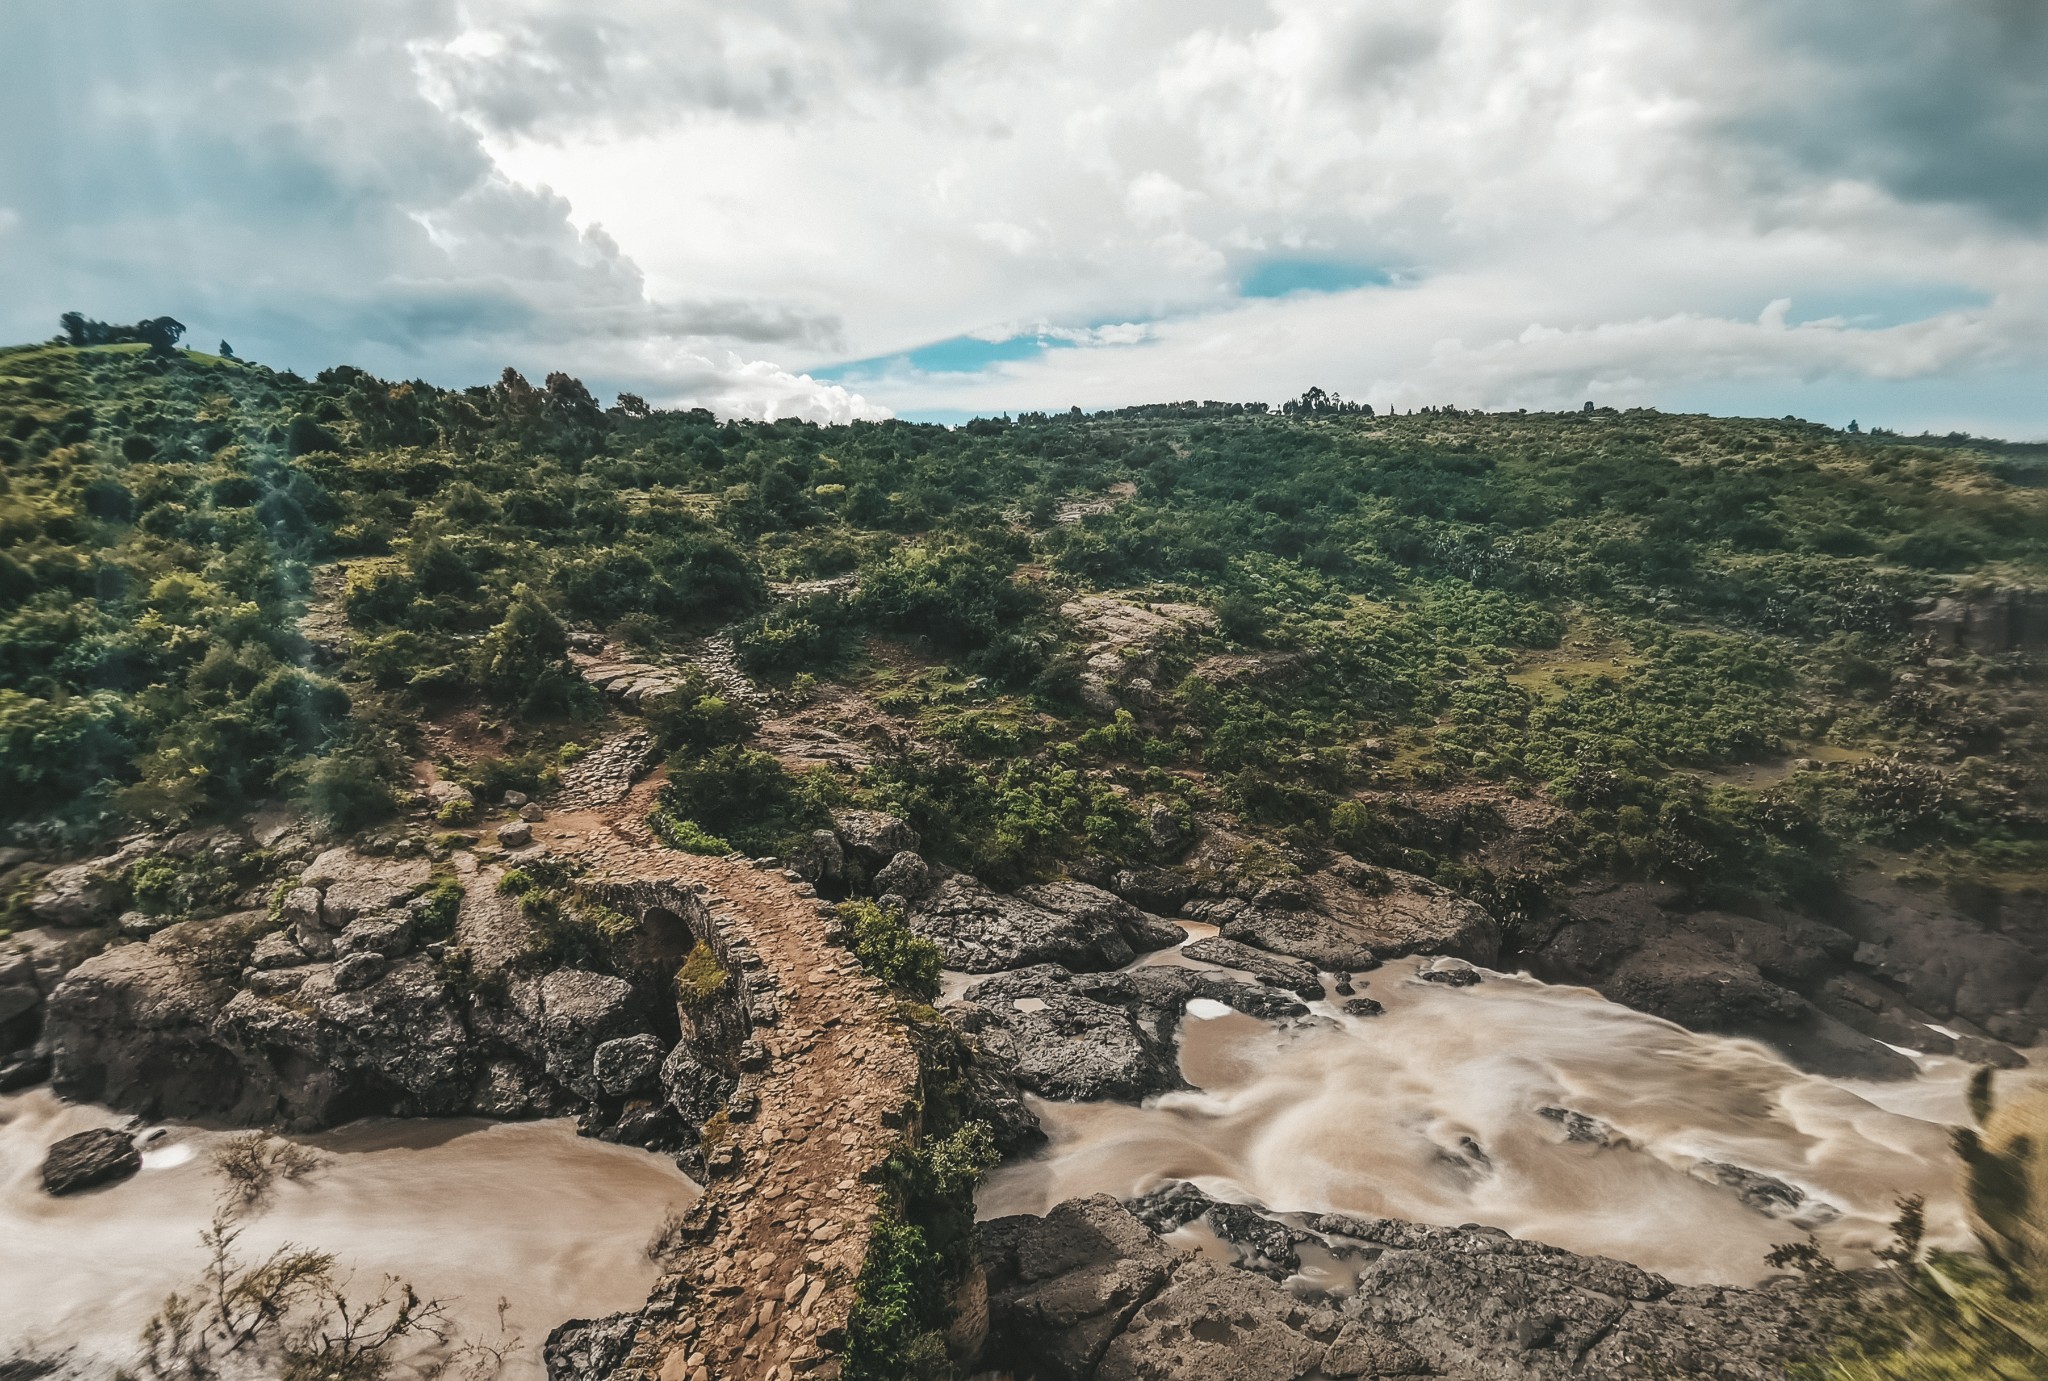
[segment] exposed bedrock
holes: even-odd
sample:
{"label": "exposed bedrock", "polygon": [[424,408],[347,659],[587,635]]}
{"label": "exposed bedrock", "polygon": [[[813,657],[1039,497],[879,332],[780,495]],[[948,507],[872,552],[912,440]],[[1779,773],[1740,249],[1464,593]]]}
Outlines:
{"label": "exposed bedrock", "polygon": [[1038,965],[998,976],[971,987],[950,1015],[955,1024],[980,1042],[984,1067],[995,1077],[1022,1090],[1057,1099],[1136,1098],[1186,1086],[1180,1074],[1175,1039],[1183,1010],[1192,998],[1209,998],[1265,1020],[1306,1017],[1308,1009],[1291,995],[1198,970],[1175,966],[1143,967],[1127,973],[1073,973],[1056,965]]}
{"label": "exposed bedrock", "polygon": [[[1175,1250],[1129,1210],[1106,1195],[1062,1203],[1043,1217],[1005,1217],[981,1225],[979,1251],[988,1286],[989,1335],[981,1366],[1062,1381],[1151,1381],[1195,1377],[1248,1381],[1307,1381],[1311,1378],[1441,1375],[1480,1381],[1541,1381],[1548,1378],[1711,1377],[1726,1381],[1780,1377],[1787,1359],[1818,1344],[1807,1307],[1786,1281],[1752,1289],[1682,1287],[1622,1262],[1586,1257],[1479,1227],[1441,1228],[1406,1222],[1323,1215],[1293,1228],[1243,1206],[1215,1204],[1188,1187],[1181,1211],[1158,1220],[1167,1228],[1199,1217],[1238,1254],[1239,1266]],[[1356,1291],[1296,1293],[1271,1279],[1272,1257],[1311,1243],[1359,1274]]]}
{"label": "exposed bedrock", "polygon": [[1054,963],[1073,970],[1108,970],[1128,965],[1139,953],[1176,944],[1185,937],[1181,928],[1141,911],[1106,890],[1069,879],[1026,888],[1011,896],[992,892],[966,873],[951,873],[907,909],[910,923],[915,932],[936,944],[947,967],[976,973],[997,972],[1031,964]]}

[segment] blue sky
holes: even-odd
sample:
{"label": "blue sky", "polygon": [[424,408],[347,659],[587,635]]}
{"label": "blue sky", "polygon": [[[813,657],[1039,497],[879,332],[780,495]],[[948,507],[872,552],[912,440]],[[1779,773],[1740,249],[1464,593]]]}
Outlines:
{"label": "blue sky", "polygon": [[1701,0],[1564,0],[1535,14],[1517,0],[1053,0],[1024,8],[942,0],[763,0],[759,5],[369,0],[348,7],[262,6],[250,0],[73,0],[0,10],[0,119],[25,136],[0,143],[0,336],[42,338],[66,309],[118,320],[167,312],[253,357],[308,372],[338,361],[453,385],[562,367],[599,387],[748,415],[936,417],[1205,397],[1276,401],[1313,384],[1386,406],[1554,407],[1601,401],[2048,437],[2048,8],[2002,0]]}

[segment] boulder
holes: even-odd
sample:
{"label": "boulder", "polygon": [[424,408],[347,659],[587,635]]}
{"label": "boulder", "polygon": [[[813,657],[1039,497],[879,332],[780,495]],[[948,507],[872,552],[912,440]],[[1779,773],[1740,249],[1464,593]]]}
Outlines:
{"label": "boulder", "polygon": [[186,922],[158,933],[147,942],[117,946],[77,965],[51,993],[46,1009],[44,1038],[52,1052],[52,1085],[65,1097],[155,1115],[229,1115],[241,1101],[246,1080],[238,1058],[212,1038],[212,1023],[231,993],[223,982],[201,970],[193,950],[176,943],[182,934],[197,930],[200,923]]}
{"label": "boulder", "polygon": [[905,850],[897,853],[886,865],[876,871],[872,880],[872,889],[877,896],[893,894],[912,900],[922,897],[932,888],[931,869],[916,852]]}
{"label": "boulder", "polygon": [[257,943],[251,957],[251,965],[258,970],[273,970],[293,967],[305,964],[308,957],[287,932],[277,931],[262,937]]}
{"label": "boulder", "polygon": [[530,823],[520,820],[499,825],[495,831],[495,837],[499,847],[510,850],[524,848],[532,843],[532,831]]}
{"label": "boulder", "polygon": [[1053,963],[1074,970],[1106,970],[1124,967],[1135,958],[1139,948],[1154,949],[1180,941],[1181,929],[1145,915],[1105,890],[1072,881],[1029,888],[1013,897],[993,893],[968,874],[949,875],[908,910],[912,930],[937,945],[947,967],[977,973],[997,972],[1032,964]]}
{"label": "boulder", "polygon": [[634,1344],[642,1319],[638,1313],[624,1312],[597,1319],[574,1319],[557,1326],[548,1336],[542,1349],[547,1381],[605,1381],[618,1374]]}
{"label": "boulder", "polygon": [[886,812],[863,810],[846,810],[833,813],[834,830],[842,845],[871,867],[884,863],[900,852],[917,850],[920,841],[916,832],[903,820]]}
{"label": "boulder", "polygon": [[1023,887],[1017,895],[1030,903],[1063,918],[1080,930],[1097,933],[1114,930],[1134,952],[1141,953],[1177,946],[1187,937],[1184,928],[1145,912],[1103,888],[1073,879]]}
{"label": "boulder", "polygon": [[1218,925],[1221,937],[1306,961],[1321,969],[1353,972],[1369,969],[1386,959],[1412,954],[1448,954],[1486,965],[1497,960],[1501,937],[1499,926],[1485,909],[1419,876],[1395,870],[1375,869],[1343,856],[1324,869],[1280,886],[1266,885],[1247,897],[1233,897],[1189,903],[1186,916]]}
{"label": "boulder", "polygon": [[1057,1381],[1083,1381],[1093,1375],[1096,1358],[1121,1331],[1139,1305],[1156,1294],[1170,1276],[1176,1256],[1108,1195],[1060,1203],[1043,1217],[1021,1216],[995,1219],[977,1225],[976,1242],[988,1289],[989,1334],[982,1360],[992,1368]]}
{"label": "boulder", "polygon": [[384,975],[390,965],[385,955],[372,952],[357,952],[340,959],[333,965],[330,982],[336,992],[350,992],[364,988]]}
{"label": "boulder", "polygon": [[511,1019],[507,1035],[555,1079],[584,1098],[598,1098],[606,1094],[594,1071],[595,1050],[608,1041],[641,1033],[631,985],[611,975],[564,968],[514,986],[511,993]]}
{"label": "boulder", "polygon": [[[372,1085],[395,1090],[404,1097],[391,1110],[413,1115],[447,1115],[463,1110],[471,1096],[477,1059],[475,1042],[434,963],[423,955],[396,962],[369,984],[352,990],[335,981],[332,992],[323,993],[312,979],[301,990],[302,1000],[309,999],[333,1051],[334,1066]],[[339,980],[344,965],[375,957],[360,954],[334,965],[333,978]]]}
{"label": "boulder", "polygon": [[334,942],[334,952],[341,956],[370,953],[396,959],[412,948],[413,924],[411,916],[402,910],[362,916],[348,923]]}
{"label": "boulder", "polygon": [[64,1195],[124,1179],[136,1173],[141,1167],[141,1154],[129,1133],[109,1128],[101,1128],[82,1132],[63,1138],[50,1147],[41,1168],[41,1179],[44,1190],[52,1195]]}
{"label": "boulder", "polygon": [[[24,955],[0,956],[0,1038],[16,1023],[40,1009],[43,1001],[43,993],[33,961]],[[0,1052],[14,1047],[4,1039],[0,1039]]]}
{"label": "boulder", "polygon": [[1256,986],[1177,966],[1144,967],[1127,973],[1073,973],[1057,965],[1037,965],[991,978],[970,988],[951,1016],[961,1028],[977,1036],[994,1072],[1020,1088],[1056,1099],[1137,1098],[1185,1086],[1179,1073],[1175,1034],[1188,1001],[1203,996],[1264,1019],[1306,1016],[1306,1006]]}
{"label": "boulder", "polygon": [[617,1038],[601,1043],[593,1053],[593,1076],[605,1093],[614,1097],[627,1097],[652,1083],[661,1068],[666,1052],[662,1043],[656,1036],[644,1034]]}
{"label": "boulder", "polygon": [[691,1127],[700,1127],[724,1107],[738,1086],[737,1075],[705,1059],[686,1041],[682,1041],[670,1051],[660,1070],[660,1079],[669,1103]]}

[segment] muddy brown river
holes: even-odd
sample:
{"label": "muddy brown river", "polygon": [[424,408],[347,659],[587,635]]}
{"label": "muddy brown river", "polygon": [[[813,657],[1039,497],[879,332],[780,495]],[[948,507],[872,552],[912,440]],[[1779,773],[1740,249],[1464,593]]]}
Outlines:
{"label": "muddy brown river", "polygon": [[1309,1026],[1274,1026],[1198,1000],[1184,1024],[1181,1070],[1196,1090],[1164,1094],[1141,1105],[1033,1103],[1051,1138],[1043,1153],[995,1171],[979,1195],[982,1216],[1041,1211],[1066,1198],[1105,1191],[1125,1198],[1172,1178],[1189,1179],[1214,1196],[1286,1211],[1329,1211],[1454,1225],[1477,1222],[1576,1251],[1626,1259],[1685,1283],[1749,1283],[1769,1273],[1763,1258],[1774,1244],[1815,1236],[1845,1263],[1862,1263],[1886,1240],[1899,1196],[1925,1195],[1934,1245],[1968,1245],[1954,1189],[1947,1125],[1965,1120],[1962,1061],[1921,1058],[1919,1079],[1873,1085],[1807,1076],[1758,1043],[1701,1035],[1609,1002],[1596,993],[1499,973],[1461,989],[1418,980],[1415,960],[1375,970],[1362,990],[1385,1005],[1384,1016],[1358,1018],[1325,1001]]}
{"label": "muddy brown river", "polygon": [[[667,1158],[578,1137],[570,1120],[501,1124],[459,1119],[411,1121],[370,1120],[297,1141],[322,1153],[323,1164],[301,1181],[279,1183],[265,1208],[249,1217],[240,1248],[252,1260],[285,1242],[332,1253],[360,1288],[392,1273],[447,1301],[454,1339],[518,1344],[501,1373],[506,1378],[542,1378],[541,1346],[551,1328],[567,1319],[639,1307],[658,1272],[643,1250],[667,1210],[694,1202],[698,1190]],[[146,1146],[142,1171],[122,1183],[64,1198],[50,1198],[39,1185],[44,1148],[62,1136],[92,1127],[124,1125],[127,1119],[103,1109],[63,1104],[45,1089],[0,1098],[0,1360],[25,1352],[53,1356],[68,1351],[94,1375],[133,1358],[136,1335],[167,1293],[193,1285],[205,1261],[198,1241],[222,1182],[210,1168],[211,1149],[229,1133],[168,1124],[165,1135]]]}

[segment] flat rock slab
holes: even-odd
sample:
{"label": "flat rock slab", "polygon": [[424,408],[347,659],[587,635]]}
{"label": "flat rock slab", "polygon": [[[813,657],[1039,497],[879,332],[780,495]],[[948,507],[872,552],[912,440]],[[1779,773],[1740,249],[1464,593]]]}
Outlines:
{"label": "flat rock slab", "polygon": [[41,1169],[43,1188],[52,1195],[66,1195],[124,1179],[136,1173],[141,1167],[141,1154],[130,1135],[116,1129],[102,1128],[82,1132],[62,1139],[50,1147]]}

